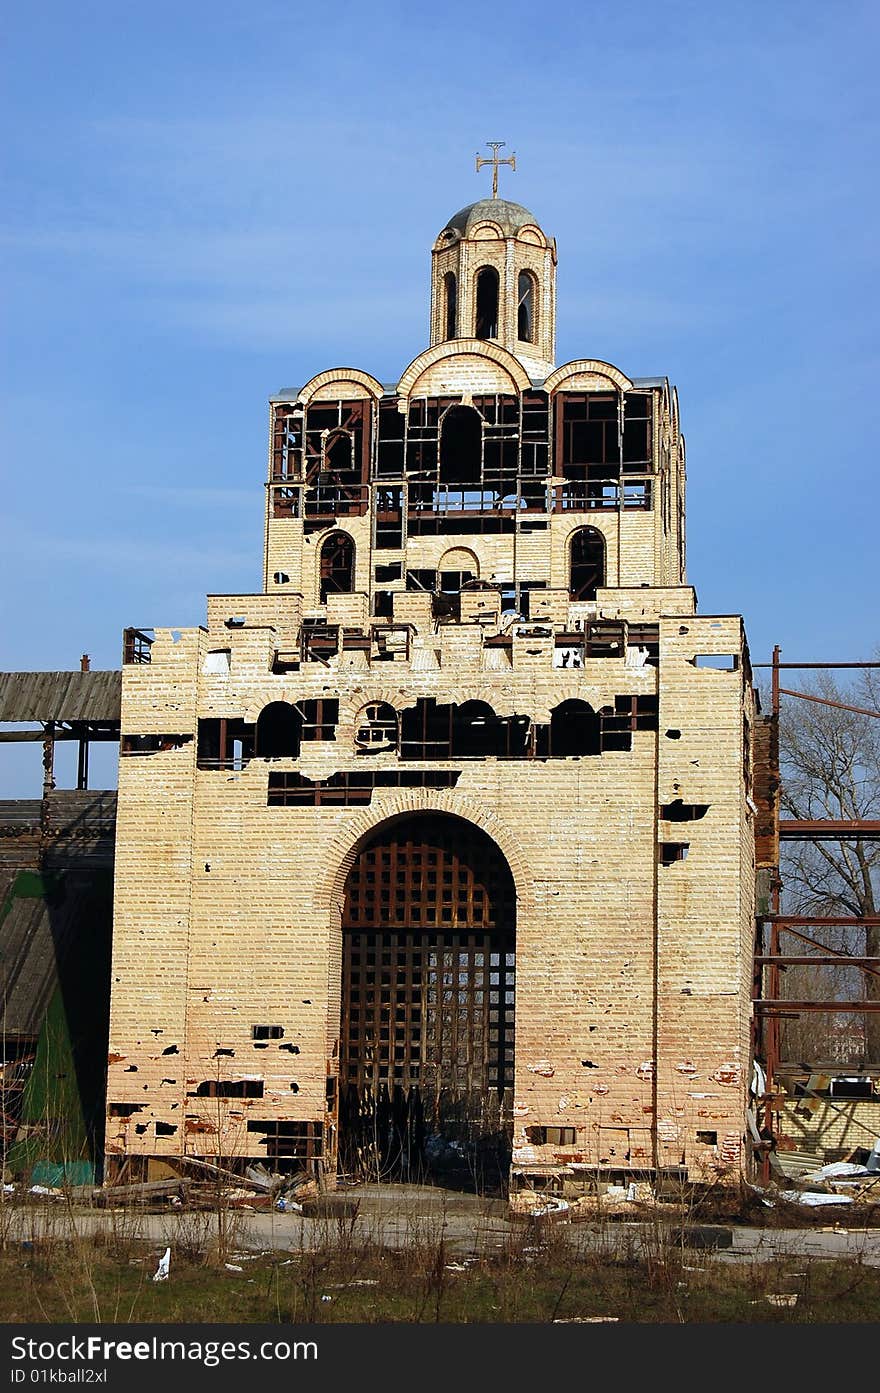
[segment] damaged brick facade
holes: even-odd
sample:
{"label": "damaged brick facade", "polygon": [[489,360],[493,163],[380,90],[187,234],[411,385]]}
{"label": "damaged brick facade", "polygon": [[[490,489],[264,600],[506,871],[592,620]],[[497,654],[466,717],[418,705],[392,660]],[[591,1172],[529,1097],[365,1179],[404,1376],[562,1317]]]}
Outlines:
{"label": "damaged brick facade", "polygon": [[129,635],[123,677],[107,1126],[107,1159],[188,1155],[412,1178],[456,1164],[483,1178],[554,1184],[591,1172],[686,1168],[690,1177],[737,1176],[744,1162],[755,888],[755,805],[751,796],[754,695],[741,618],[700,614],[685,574],[685,458],[676,393],[664,377],[638,378],[594,357],[554,366],[556,245],[525,208],[493,197],[455,214],[433,245],[430,344],[391,385],[355,368],[330,369],[271,399],[263,593],[209,596],[206,628]]}

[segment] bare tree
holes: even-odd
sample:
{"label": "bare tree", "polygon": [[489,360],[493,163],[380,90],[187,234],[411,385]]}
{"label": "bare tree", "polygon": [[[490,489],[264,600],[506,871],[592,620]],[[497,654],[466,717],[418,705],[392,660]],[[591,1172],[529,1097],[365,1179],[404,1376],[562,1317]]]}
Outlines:
{"label": "bare tree", "polygon": [[[880,672],[866,668],[854,682],[842,687],[825,671],[813,685],[800,687],[803,697],[783,696],[780,717],[781,808],[784,816],[808,820],[880,820]],[[827,917],[862,917],[876,915],[880,896],[880,839],[856,835],[842,840],[784,841],[781,868],[784,891],[784,912]],[[846,956],[880,956],[880,927],[869,925],[807,931],[817,943],[815,953],[841,953],[841,967],[791,968],[787,974],[786,996],[880,1000],[880,974],[846,965]],[[802,1058],[811,1050],[813,1058],[831,1060],[844,1056],[880,1064],[880,1011],[859,1016],[819,1016],[787,1031],[786,1052]],[[783,953],[808,955],[812,950],[792,934],[784,934]],[[852,1033],[860,1028],[862,1047]]]}

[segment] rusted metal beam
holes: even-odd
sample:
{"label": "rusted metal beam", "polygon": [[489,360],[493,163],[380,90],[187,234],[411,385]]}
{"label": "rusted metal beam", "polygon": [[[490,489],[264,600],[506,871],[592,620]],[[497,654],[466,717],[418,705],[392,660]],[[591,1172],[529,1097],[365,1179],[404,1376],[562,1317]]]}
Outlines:
{"label": "rusted metal beam", "polygon": [[863,999],[858,1001],[848,1000],[818,1002],[814,1001],[792,1000],[781,998],[755,1000],[753,1003],[754,1009],[762,1014],[772,1015],[782,1012],[800,1012],[851,1013],[880,1012],[880,999]]}
{"label": "rusted metal beam", "polygon": [[781,839],[795,840],[800,838],[822,840],[846,840],[856,836],[869,837],[880,837],[880,820],[857,819],[853,820],[839,820],[823,819],[817,820],[795,819],[787,819],[779,821],[779,835]]}
{"label": "rusted metal beam", "polygon": [[880,668],[880,662],[876,661],[864,662],[816,662],[800,663],[780,662],[775,660],[770,663],[759,663],[753,664],[753,668],[767,668],[804,670],[809,669],[865,669]]}
{"label": "rusted metal beam", "polygon": [[757,916],[761,921],[774,923],[782,928],[790,928],[794,926],[805,927],[844,927],[873,926],[880,925],[880,915],[872,915],[845,917],[828,917],[820,916],[767,914]]}
{"label": "rusted metal beam", "polygon": [[880,718],[880,711],[873,709],[859,707],[842,702],[791,689],[779,688],[780,695],[793,696],[817,704],[871,717]]}
{"label": "rusted metal beam", "polygon": [[880,964],[880,956],[820,955],[804,955],[798,956],[765,954],[767,955],[756,955],[755,962],[766,965],[783,965],[790,966],[794,965],[839,966],[868,966],[872,964]]}

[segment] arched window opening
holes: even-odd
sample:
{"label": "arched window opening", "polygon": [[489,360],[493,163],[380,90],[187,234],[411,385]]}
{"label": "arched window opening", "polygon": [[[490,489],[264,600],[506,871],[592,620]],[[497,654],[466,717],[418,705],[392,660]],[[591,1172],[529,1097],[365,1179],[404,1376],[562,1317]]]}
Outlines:
{"label": "arched window opening", "polygon": [[498,338],[499,275],[493,267],[483,267],[478,271],[476,281],[476,301],[475,338],[484,339]]}
{"label": "arched window opening", "polygon": [[382,702],[374,702],[366,705],[359,714],[356,727],[355,743],[362,752],[369,753],[396,749],[398,741],[398,722],[396,710],[388,703]]}
{"label": "arched window opening", "polygon": [[605,584],[605,542],[601,533],[595,528],[585,527],[575,532],[570,542],[570,597],[575,600],[590,600],[595,598],[597,589]]}
{"label": "arched window opening", "polygon": [[457,308],[457,279],[455,273],[449,272],[444,276],[445,299],[445,339],[452,339],[456,338]]}
{"label": "arched window opening", "polygon": [[597,755],[600,751],[600,721],[598,716],[588,704],[578,699],[574,699],[563,702],[551,712],[550,735],[550,752],[553,757],[583,755]]}
{"label": "arched window opening", "polygon": [[329,593],[351,593],[354,588],[354,573],[355,551],[353,540],[344,533],[333,533],[323,543],[320,554],[320,603],[325,604]]}
{"label": "arched window opening", "polygon": [[482,417],[473,407],[455,406],[448,409],[442,419],[440,439],[440,482],[450,484],[480,484],[482,471]]}
{"label": "arched window opening", "polygon": [[255,754],[261,758],[286,757],[295,758],[299,756],[302,730],[302,716],[297,708],[283,701],[269,703],[261,712],[257,721],[255,739]]}
{"label": "arched window opening", "polygon": [[339,1085],[340,1165],[345,1172],[414,1181],[442,1173],[471,1189],[505,1173],[510,1157],[514,1051],[516,891],[509,865],[497,845],[481,829],[454,816],[421,812],[380,826],[362,846],[347,878],[342,916],[343,961]]}
{"label": "arched window opening", "polygon": [[536,338],[535,331],[536,301],[536,284],[534,275],[527,271],[520,271],[518,278],[518,303],[517,336],[519,341],[534,343]]}

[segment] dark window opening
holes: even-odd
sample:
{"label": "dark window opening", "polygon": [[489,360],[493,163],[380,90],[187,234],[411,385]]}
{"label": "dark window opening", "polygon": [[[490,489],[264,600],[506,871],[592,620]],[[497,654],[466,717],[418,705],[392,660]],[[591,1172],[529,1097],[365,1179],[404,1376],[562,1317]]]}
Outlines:
{"label": "dark window opening", "polygon": [[193,734],[181,734],[141,735],[126,734],[121,737],[120,753],[125,756],[130,755],[149,754],[172,751],[182,748],[193,739]]}
{"label": "dark window opening", "polygon": [[626,642],[625,627],[622,621],[600,621],[585,625],[585,653],[587,657],[601,658],[624,657]]}
{"label": "dark window opening", "polygon": [[298,772],[270,773],[266,806],[275,807],[303,806],[308,807],[329,807],[370,805],[374,789],[395,788],[451,788],[456,786],[461,771],[392,770],[375,771],[344,771],[335,773],[324,779],[312,780]]}
{"label": "dark window opening", "polygon": [[533,1145],[575,1146],[576,1142],[576,1131],[575,1127],[547,1126],[530,1126],[525,1129],[528,1141]]}
{"label": "dark window opening", "polygon": [[220,1098],[229,1097],[242,1098],[246,1097],[261,1098],[264,1093],[264,1084],[262,1080],[245,1079],[241,1080],[226,1080],[210,1079],[200,1083],[194,1093],[188,1093],[187,1097],[199,1097]]}
{"label": "dark window opening", "polygon": [[549,753],[554,757],[563,757],[598,754],[600,750],[600,725],[598,716],[588,704],[578,699],[573,699],[564,702],[552,711],[549,732]]}
{"label": "dark window opening", "polygon": [[498,717],[488,704],[480,702],[467,702],[461,705],[438,705],[433,698],[420,698],[414,707],[406,708],[400,715],[400,753],[402,759],[466,758],[484,756],[518,758],[526,756],[530,749],[531,722],[527,716]]}
{"label": "dark window opening", "polygon": [[476,300],[475,337],[482,340],[498,338],[499,275],[493,267],[483,267],[478,271],[476,279]]}
{"label": "dark window opening", "polygon": [[575,532],[570,541],[570,575],[569,594],[572,599],[581,601],[595,599],[597,589],[605,584],[605,541],[601,533],[595,528],[587,527]]}
{"label": "dark window opening", "polygon": [[275,1161],[293,1159],[303,1162],[310,1162],[323,1157],[323,1124],[319,1122],[274,1121],[248,1121],[247,1132],[261,1138],[258,1144],[265,1147],[267,1159]]}
{"label": "dark window opening", "polygon": [[377,549],[400,549],[403,544],[403,525],[402,488],[377,488],[375,495],[375,544]]}
{"label": "dark window opening", "polygon": [[273,482],[301,478],[303,434],[303,410],[289,403],[275,405],[273,417],[272,448],[272,476]]}
{"label": "dark window opening", "polygon": [[252,1039],[257,1040],[280,1039],[284,1036],[284,1027],[279,1025],[254,1025],[252,1028]]}
{"label": "dark window opening", "polygon": [[329,593],[351,593],[354,589],[354,577],[355,549],[353,540],[344,533],[333,533],[322,543],[320,555],[320,603],[325,604]]}
{"label": "dark window opening", "polygon": [[175,1124],[171,1124],[158,1120],[155,1123],[155,1132],[156,1136],[170,1136],[176,1133],[179,1127]]}
{"label": "dark window opening", "polygon": [[374,567],[374,576],[376,584],[385,584],[402,579],[402,563],[397,562],[388,564],[379,564]]}
{"label": "dark window opening", "polygon": [[693,804],[687,804],[680,798],[660,807],[660,816],[665,820],[673,822],[681,822],[698,820],[704,817],[709,809],[709,805]]}
{"label": "dark window opening", "polygon": [[437,582],[437,574],[436,570],[424,568],[407,569],[406,576],[406,591],[422,591],[432,593],[436,590]]}
{"label": "dark window opening", "polygon": [[483,421],[478,411],[471,407],[454,406],[447,411],[443,418],[440,436],[440,462],[439,475],[441,483],[479,485],[482,471],[482,443]]}
{"label": "dark window opening", "polygon": [[282,701],[269,703],[260,713],[256,725],[254,753],[260,758],[290,757],[295,759],[299,755],[303,724],[301,712],[294,706]]}
{"label": "dark window opening", "polygon": [[520,271],[518,278],[518,302],[517,337],[519,341],[532,343],[536,341],[535,325],[536,305],[536,284],[534,276],[529,271]]}
{"label": "dark window opening", "polygon": [[444,278],[445,302],[445,337],[447,340],[456,338],[457,310],[457,281],[455,273],[449,271]]}
{"label": "dark window opening", "polygon": [[380,618],[391,619],[393,616],[394,604],[394,591],[378,590],[374,592],[373,599],[372,615],[376,618]]}
{"label": "dark window opening", "polygon": [[305,479],[308,486],[305,498],[305,518],[316,523],[331,517],[364,514],[367,506],[370,404],[366,401],[315,402],[307,410],[305,437]]}
{"label": "dark window opening", "polygon": [[696,1132],[696,1141],[701,1144],[710,1145],[717,1145],[718,1136],[717,1131],[711,1130],[702,1130]]}
{"label": "dark window opening", "polygon": [[404,439],[406,415],[398,410],[397,400],[382,401],[379,406],[379,425],[377,446],[376,477],[380,479],[389,478],[402,478],[404,471]]}
{"label": "dark window opening", "polygon": [[660,844],[659,851],[660,864],[666,866],[687,859],[689,848],[689,843],[665,842]]}
{"label": "dark window opening", "polygon": [[355,743],[366,752],[394,749],[397,745],[398,733],[397,712],[388,702],[368,703],[360,714],[356,730]]}
{"label": "dark window opening", "polygon": [[201,769],[215,768],[239,770],[254,756],[255,727],[239,718],[206,718],[198,720],[197,753],[197,767]]}

